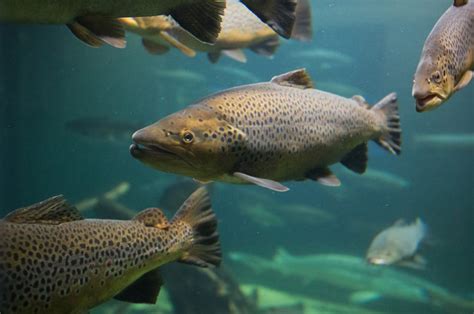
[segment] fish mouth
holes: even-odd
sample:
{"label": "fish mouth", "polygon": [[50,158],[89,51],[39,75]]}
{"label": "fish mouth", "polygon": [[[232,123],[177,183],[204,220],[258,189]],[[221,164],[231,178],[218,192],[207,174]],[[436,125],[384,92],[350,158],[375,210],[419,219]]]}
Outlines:
{"label": "fish mouth", "polygon": [[180,158],[180,156],[175,153],[160,146],[155,144],[141,144],[133,143],[130,147],[129,149],[132,156],[139,159],[143,157],[144,155],[159,156],[165,156],[176,157]]}
{"label": "fish mouth", "polygon": [[423,112],[432,110],[439,106],[443,101],[445,101],[446,96],[445,98],[443,95],[436,93],[431,93],[422,97],[417,97],[416,100],[416,111],[419,112]]}

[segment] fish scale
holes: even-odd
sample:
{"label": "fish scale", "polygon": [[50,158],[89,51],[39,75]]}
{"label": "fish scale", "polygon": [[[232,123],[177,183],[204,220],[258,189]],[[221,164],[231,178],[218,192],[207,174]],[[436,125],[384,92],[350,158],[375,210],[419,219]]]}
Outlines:
{"label": "fish scale", "polygon": [[[333,163],[335,159],[334,155],[348,152],[355,147],[360,138],[367,139],[376,136],[381,132],[380,127],[381,123],[379,116],[365,109],[353,100],[316,90],[304,90],[268,83],[245,86],[212,96],[202,104],[234,125],[246,134],[245,150],[233,153],[237,159],[243,158],[238,162],[237,169],[250,171],[257,168],[260,174],[266,167],[270,172],[279,167],[278,163],[290,164],[290,160],[297,159],[301,161],[297,166],[307,170],[309,166],[321,164]],[[332,147],[342,141],[344,145],[339,145],[328,154],[319,153],[326,147]],[[280,176],[272,175],[273,179],[284,180],[288,179],[285,168],[285,173]],[[227,134],[223,134],[224,139],[222,147],[228,150]],[[280,161],[272,160],[275,155]],[[300,170],[301,180],[304,174]],[[352,137],[346,137],[350,133]]]}
{"label": "fish scale", "polygon": [[[159,266],[176,260],[201,266],[219,265],[220,254],[216,224],[205,189],[201,188],[191,195],[175,216],[169,223],[161,211],[155,207],[141,212],[131,220],[123,220],[78,219],[67,221],[61,219],[56,222],[40,219],[55,215],[26,216],[35,209],[47,207],[51,204],[64,204],[62,198],[52,198],[35,206],[30,207],[25,211],[19,210],[0,221],[0,313],[81,313],[113,297],[123,301],[136,302],[130,295],[122,294],[128,287],[137,284],[144,277],[148,278]],[[150,283],[140,300],[149,303],[154,303],[161,284],[155,276],[155,282]],[[68,211],[74,213],[72,208],[66,206],[65,211],[58,212],[64,218]]]}

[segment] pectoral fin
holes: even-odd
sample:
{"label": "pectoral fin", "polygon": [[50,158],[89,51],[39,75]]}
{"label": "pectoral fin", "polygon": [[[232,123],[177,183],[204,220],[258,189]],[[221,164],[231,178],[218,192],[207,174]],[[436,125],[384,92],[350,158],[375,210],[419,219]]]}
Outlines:
{"label": "pectoral fin", "polygon": [[161,287],[163,285],[163,281],[157,268],[145,274],[123,290],[118,294],[114,298],[114,299],[126,302],[133,303],[138,303],[155,304]]}
{"label": "pectoral fin", "polygon": [[341,184],[340,180],[333,174],[329,168],[318,168],[309,172],[306,176],[309,179],[315,180],[321,184],[328,186],[335,187],[340,186]]}
{"label": "pectoral fin", "polygon": [[460,90],[469,84],[473,77],[473,71],[466,71],[461,78],[457,84],[454,88],[454,91],[458,91]]}
{"label": "pectoral fin", "polygon": [[172,46],[179,50],[184,54],[189,57],[195,57],[196,55],[196,51],[190,48],[181,42],[170,33],[166,31],[161,31],[159,37],[163,40],[167,42]]}
{"label": "pectoral fin", "polygon": [[425,270],[426,268],[427,262],[425,258],[424,258],[420,255],[417,254],[412,257],[412,258],[400,261],[397,265],[410,268],[417,270]]}
{"label": "pectoral fin", "polygon": [[240,172],[236,172],[232,174],[234,175],[234,176],[239,178],[250,183],[255,184],[262,187],[278,192],[285,192],[289,190],[289,188],[285,186],[278,182],[271,180],[262,178],[254,177]]}
{"label": "pectoral fin", "polygon": [[123,26],[118,19],[105,17],[93,16],[77,17],[72,23],[67,24],[68,27],[74,35],[87,44],[92,47],[100,47],[104,42],[116,48],[125,48],[126,44],[125,35],[125,31]]}

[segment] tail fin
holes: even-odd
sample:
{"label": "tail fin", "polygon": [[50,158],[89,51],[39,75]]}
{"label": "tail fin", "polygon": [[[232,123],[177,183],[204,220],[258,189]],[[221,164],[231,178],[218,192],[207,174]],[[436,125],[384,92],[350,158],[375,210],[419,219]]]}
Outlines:
{"label": "tail fin", "polygon": [[193,193],[189,197],[182,205],[175,215],[171,223],[180,222],[188,224],[193,229],[192,243],[188,251],[185,252],[179,261],[203,267],[218,266],[221,261],[221,252],[218,232],[217,231],[217,219],[211,207],[210,199],[207,191],[205,187],[200,187]]}
{"label": "tail fin", "polygon": [[384,126],[385,131],[375,142],[392,153],[392,154],[399,155],[401,152],[401,136],[400,117],[398,112],[398,108],[397,97],[396,93],[391,93],[385,97],[370,109],[375,111],[382,115],[385,121]]}
{"label": "tail fin", "polygon": [[298,0],[296,8],[296,13],[295,11],[296,17],[295,22],[291,36],[291,39],[307,42],[307,41],[311,41],[313,33],[312,32],[312,19],[310,1],[308,0]]}
{"label": "tail fin", "polygon": [[297,1],[295,0],[241,0],[241,2],[251,10],[261,20],[272,28],[277,33],[285,38],[290,38],[295,21],[295,13]]}
{"label": "tail fin", "polygon": [[221,29],[222,18],[226,4],[224,0],[205,0],[201,1],[193,1],[191,4],[178,6],[169,13],[178,23],[181,27],[185,29],[198,39],[207,43],[214,43],[216,40]]}

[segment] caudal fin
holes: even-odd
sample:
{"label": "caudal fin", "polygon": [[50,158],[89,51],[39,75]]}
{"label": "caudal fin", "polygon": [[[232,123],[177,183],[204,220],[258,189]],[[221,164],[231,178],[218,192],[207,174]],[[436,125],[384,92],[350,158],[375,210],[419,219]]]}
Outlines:
{"label": "caudal fin", "polygon": [[211,207],[210,199],[207,191],[205,187],[200,187],[193,193],[189,197],[182,205],[175,215],[171,223],[176,223],[180,222],[188,224],[192,229],[193,233],[192,238],[192,243],[189,249],[183,255],[179,261],[203,267],[216,266],[220,264],[222,255],[220,247],[219,236],[217,230],[217,219]]}
{"label": "caudal fin", "polygon": [[383,127],[384,131],[382,135],[377,139],[375,139],[375,142],[393,154],[398,155],[401,153],[401,136],[400,117],[398,111],[398,106],[397,97],[396,93],[391,93],[385,97],[370,109],[377,112],[383,116],[385,122]]}
{"label": "caudal fin", "polygon": [[289,39],[291,35],[295,21],[295,13],[297,0],[241,0],[241,2],[251,10],[261,20],[272,28],[276,32],[283,37]]}
{"label": "caudal fin", "polygon": [[179,24],[181,26],[201,41],[208,43],[214,43],[216,40],[221,29],[222,15],[223,15],[226,4],[225,0],[202,0],[200,1],[194,1],[190,4],[177,6],[177,7],[169,13]]}

